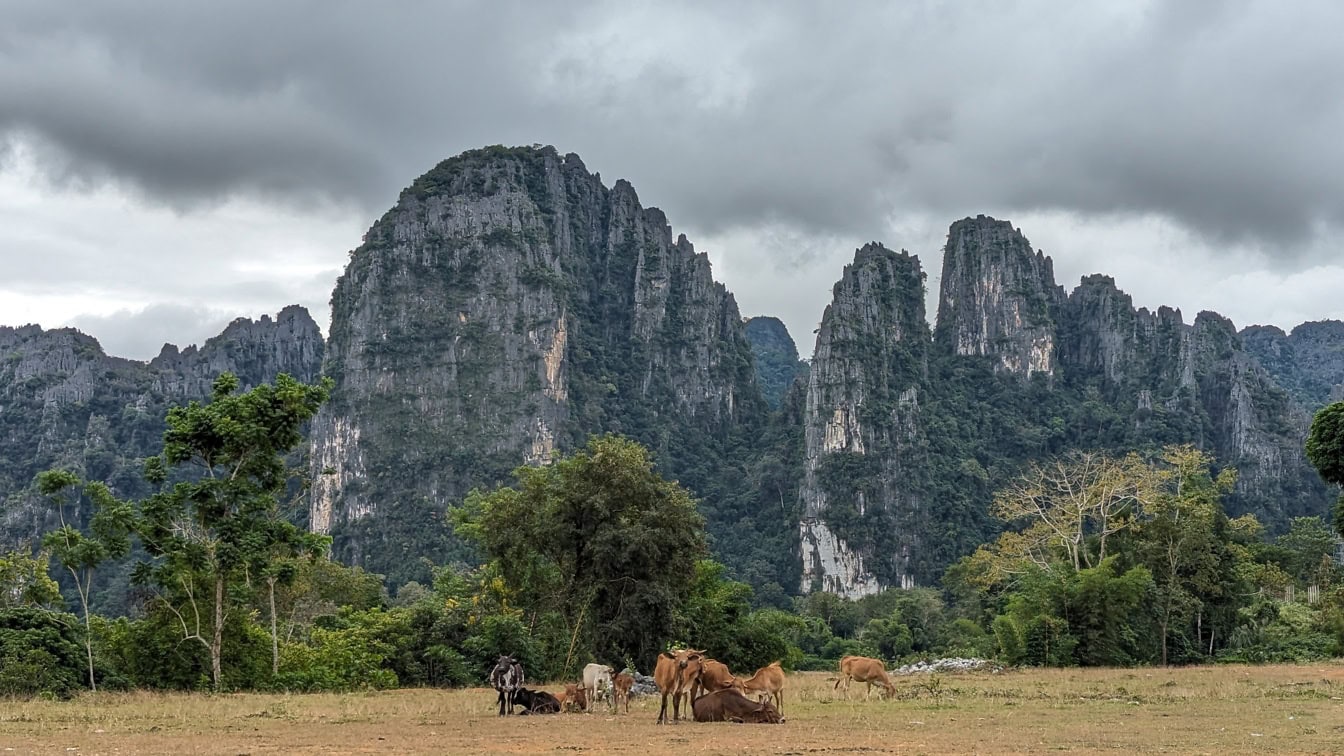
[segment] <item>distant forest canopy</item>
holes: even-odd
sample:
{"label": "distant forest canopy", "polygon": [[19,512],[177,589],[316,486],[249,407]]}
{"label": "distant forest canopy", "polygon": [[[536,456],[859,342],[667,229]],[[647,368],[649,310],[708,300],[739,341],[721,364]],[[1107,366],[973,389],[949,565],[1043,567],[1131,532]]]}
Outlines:
{"label": "distant forest canopy", "polygon": [[[152,492],[134,502],[117,498],[105,484],[58,470],[39,475],[39,489],[62,525],[42,536],[39,549],[0,553],[0,695],[73,695],[83,689],[178,689],[318,691],[482,684],[500,654],[520,659],[531,681],[572,681],[591,660],[648,674],[658,653],[671,645],[702,648],[741,675],[778,660],[788,669],[833,669],[843,655],[865,655],[892,665],[947,655],[1029,666],[1186,664],[1210,661],[1302,661],[1344,655],[1344,568],[1336,561],[1337,535],[1318,517],[1294,518],[1285,534],[1270,538],[1252,514],[1229,518],[1223,507],[1237,476],[1192,446],[1168,446],[1153,456],[1075,452],[1036,463],[995,493],[992,513],[1008,529],[947,569],[940,588],[889,589],[856,601],[824,591],[788,599],[731,579],[710,555],[703,519],[690,492],[656,472],[649,449],[618,434],[595,435],[578,451],[544,466],[519,466],[509,486],[475,490],[449,513],[453,529],[482,554],[478,567],[434,566],[432,583],[406,582],[389,591],[381,577],[329,560],[329,538],[302,532],[281,517],[279,505],[295,472],[284,455],[302,442],[301,428],[327,399],[331,381],[308,385],[286,376],[246,391],[227,373],[215,381],[211,400],[169,410],[161,453],[146,460],[142,476]],[[134,546],[134,616],[115,618],[96,613],[88,599],[93,576]],[[1317,413],[1307,453],[1325,478],[1344,483],[1344,402]],[[51,571],[66,577],[64,593]]]}

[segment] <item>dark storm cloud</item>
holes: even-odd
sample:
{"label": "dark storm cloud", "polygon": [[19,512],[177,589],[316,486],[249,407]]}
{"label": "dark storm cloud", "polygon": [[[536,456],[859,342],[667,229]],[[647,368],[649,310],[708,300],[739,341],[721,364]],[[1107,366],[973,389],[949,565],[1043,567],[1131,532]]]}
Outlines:
{"label": "dark storm cloud", "polygon": [[55,180],[123,183],[177,208],[237,195],[360,204],[370,214],[387,208],[400,188],[441,158],[480,144],[545,142],[579,153],[608,180],[630,177],[646,203],[663,206],[677,224],[715,232],[780,222],[813,233],[881,237],[889,219],[918,212],[949,220],[990,207],[1011,211],[1165,217],[1213,242],[1249,242],[1291,258],[1344,225],[1344,51],[1344,6],[1334,3],[1180,2],[1146,4],[970,3],[701,3],[669,8],[631,3],[451,3],[386,6],[336,3],[101,4],[79,10],[48,2],[9,4],[0,33],[0,131],[35,146]]}

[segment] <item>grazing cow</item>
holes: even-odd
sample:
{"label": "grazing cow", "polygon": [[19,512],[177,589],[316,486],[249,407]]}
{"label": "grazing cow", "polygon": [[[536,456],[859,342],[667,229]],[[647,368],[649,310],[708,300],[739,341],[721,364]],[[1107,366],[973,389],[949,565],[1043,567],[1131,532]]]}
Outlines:
{"label": "grazing cow", "polygon": [[663,652],[657,658],[654,674],[655,682],[661,694],[661,705],[657,723],[664,724],[668,721],[666,716],[667,712],[668,697],[672,696],[673,710],[673,722],[678,721],[681,700],[683,696],[688,696],[698,683],[705,652],[693,650],[681,650],[674,652]]}
{"label": "grazing cow", "polygon": [[513,695],[513,706],[523,706],[522,715],[559,713],[561,709],[560,701],[551,693],[544,691],[536,691],[525,688],[518,688]]}
{"label": "grazing cow", "polygon": [[[589,707],[596,704],[604,694],[609,696],[611,690],[613,669],[609,666],[595,663],[591,663],[585,666],[582,676],[584,688],[586,692]],[[611,702],[614,708],[614,698]]]}
{"label": "grazing cow", "polygon": [[513,656],[500,656],[496,665],[491,672],[489,677],[491,684],[498,692],[499,716],[512,713],[512,696],[515,691],[523,686],[525,678],[522,666]]}
{"label": "grazing cow", "polygon": [[835,688],[839,687],[840,683],[844,682],[847,696],[850,680],[867,683],[866,692],[866,697],[870,696],[872,687],[876,683],[883,687],[888,697],[895,695],[895,687],[890,681],[885,670],[885,666],[881,660],[858,656],[843,656],[840,662],[841,677],[836,681]]}
{"label": "grazing cow", "polygon": [[628,715],[629,711],[629,701],[633,685],[635,681],[633,675],[622,672],[613,678],[613,706],[615,710],[623,701],[625,711]]}
{"label": "grazing cow", "polygon": [[752,692],[757,694],[760,700],[772,699],[776,708],[782,715],[782,691],[784,687],[785,677],[780,661],[776,661],[757,670],[754,675],[741,681],[741,686],[744,692]]}
{"label": "grazing cow", "polygon": [[785,720],[770,702],[753,701],[734,688],[726,688],[703,695],[693,702],[693,713],[695,722],[715,722],[728,721],[742,723],[781,723]]}
{"label": "grazing cow", "polygon": [[565,690],[563,698],[563,708],[565,712],[578,711],[584,711],[587,707],[587,701],[585,690],[578,683],[570,683],[565,685]]}
{"label": "grazing cow", "polygon": [[702,664],[702,669],[698,685],[691,695],[692,702],[702,694],[727,688],[740,687],[740,683],[725,664],[713,659],[703,659]]}

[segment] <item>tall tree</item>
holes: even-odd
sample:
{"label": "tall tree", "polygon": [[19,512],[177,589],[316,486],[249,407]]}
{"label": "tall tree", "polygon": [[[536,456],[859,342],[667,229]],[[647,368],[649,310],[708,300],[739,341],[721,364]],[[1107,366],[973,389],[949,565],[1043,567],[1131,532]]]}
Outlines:
{"label": "tall tree", "polygon": [[[1075,452],[1044,464],[1033,463],[1027,473],[1012,482],[994,497],[993,514],[1006,521],[1026,521],[1028,525],[1018,546],[1040,566],[1048,568],[1049,560],[1040,549],[1058,548],[1063,551],[1074,572],[1093,567],[1106,558],[1109,538],[1129,526],[1137,504],[1144,495],[1143,485],[1146,479],[1140,472],[1143,466],[1136,454],[1119,460],[1094,452]],[[1097,552],[1094,559],[1088,538],[1095,538]]]}
{"label": "tall tree", "polygon": [[[1337,402],[1318,411],[1315,415],[1305,447],[1306,454],[1309,460],[1316,468],[1323,479],[1340,486],[1344,486],[1344,402]],[[1341,494],[1335,509],[1334,523],[1337,531],[1344,536],[1344,494]]]}
{"label": "tall tree", "polygon": [[575,637],[591,637],[593,651],[603,659],[633,658],[649,660],[678,629],[677,611],[689,596],[697,562],[706,552],[702,519],[690,494],[677,483],[665,480],[654,471],[647,449],[632,440],[612,435],[591,438],[585,449],[545,467],[515,469],[518,485],[489,492],[473,491],[454,515],[459,533],[479,544],[497,563],[507,582],[520,592],[522,603],[561,612]]}
{"label": "tall tree", "polygon": [[[1192,446],[1165,448],[1161,459],[1163,464],[1151,471],[1157,494],[1144,504],[1144,514],[1136,538],[1141,557],[1152,574],[1157,593],[1156,612],[1160,635],[1160,658],[1163,665],[1169,662],[1169,641],[1176,625],[1192,621],[1201,624],[1207,603],[1222,596],[1228,576],[1224,567],[1225,538],[1220,537],[1220,526],[1226,520],[1219,500],[1233,489],[1236,471],[1228,467],[1215,476],[1212,472],[1213,459]],[[1202,638],[1197,638],[1196,646],[1202,645]]]}
{"label": "tall tree", "polygon": [[87,534],[77,527],[78,521],[73,510],[67,518],[67,508],[73,505],[70,494],[82,481],[72,472],[61,470],[48,470],[38,475],[36,483],[39,491],[48,497],[58,514],[60,528],[43,536],[43,545],[71,576],[81,605],[90,690],[97,691],[90,621],[89,596],[96,568],[108,560],[122,557],[129,551],[133,512],[131,505],[116,498],[104,483],[92,482],[83,486],[83,497],[91,506]]}
{"label": "tall tree", "polygon": [[[325,548],[326,539],[305,532],[276,514],[278,501],[291,477],[283,456],[299,444],[303,427],[329,395],[330,381],[308,386],[284,374],[247,392],[238,394],[239,380],[228,372],[216,378],[209,403],[174,407],[168,412],[163,454],[146,460],[146,478],[161,489],[141,503],[138,533],[153,561],[139,566],[135,579],[158,587],[158,598],[177,620],[184,640],[196,640],[209,652],[213,689],[222,689],[221,664],[225,623],[234,604],[232,590],[264,579],[268,563],[284,554],[318,553]],[[169,482],[170,471],[177,471],[176,482]]]}

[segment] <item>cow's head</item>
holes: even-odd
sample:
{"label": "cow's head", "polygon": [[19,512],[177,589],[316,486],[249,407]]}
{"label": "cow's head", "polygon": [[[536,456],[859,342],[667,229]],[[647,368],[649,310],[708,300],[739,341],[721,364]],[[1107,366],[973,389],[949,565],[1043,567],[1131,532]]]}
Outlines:
{"label": "cow's head", "polygon": [[688,650],[679,662],[681,674],[684,680],[688,683],[692,683],[698,680],[702,673],[703,669],[702,665],[705,659],[704,651],[700,651]]}
{"label": "cow's head", "polygon": [[757,708],[745,714],[743,718],[746,722],[755,723],[783,723],[784,719],[772,703],[768,702],[759,703]]}

